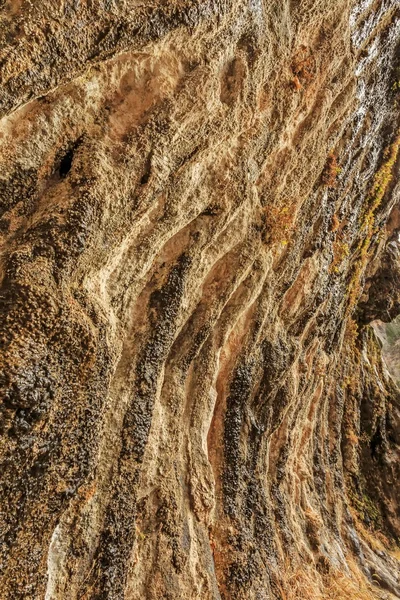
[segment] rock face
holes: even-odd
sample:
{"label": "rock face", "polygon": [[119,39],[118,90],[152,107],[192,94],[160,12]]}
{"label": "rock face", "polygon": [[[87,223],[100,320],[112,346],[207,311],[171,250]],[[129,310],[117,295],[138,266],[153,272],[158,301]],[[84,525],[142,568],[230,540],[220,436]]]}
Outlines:
{"label": "rock face", "polygon": [[0,587],[2,600],[156,600],[400,598],[400,567],[395,547],[400,541],[400,393],[381,358],[381,347],[369,324],[391,322],[400,312],[398,149],[400,144],[400,12],[398,0],[167,0],[40,0],[0,0],[0,226],[1,290]]}

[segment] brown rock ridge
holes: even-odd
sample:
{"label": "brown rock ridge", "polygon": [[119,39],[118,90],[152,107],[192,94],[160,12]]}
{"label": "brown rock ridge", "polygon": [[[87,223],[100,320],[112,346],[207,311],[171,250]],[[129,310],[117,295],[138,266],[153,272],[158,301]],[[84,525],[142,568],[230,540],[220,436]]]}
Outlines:
{"label": "brown rock ridge", "polygon": [[0,0],[0,266],[1,275],[0,600],[34,599],[57,600],[287,600],[400,598],[400,394],[381,357],[381,347],[369,323],[392,321],[400,312],[398,251],[399,221],[400,12],[398,0],[170,0],[40,0]]}

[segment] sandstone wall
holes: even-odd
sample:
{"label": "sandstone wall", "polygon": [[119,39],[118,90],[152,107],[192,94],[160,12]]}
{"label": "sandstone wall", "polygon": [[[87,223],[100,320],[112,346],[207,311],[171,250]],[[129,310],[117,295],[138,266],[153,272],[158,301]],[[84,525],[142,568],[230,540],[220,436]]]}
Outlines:
{"label": "sandstone wall", "polygon": [[400,311],[397,263],[399,182],[400,14],[398,0],[40,0],[0,0],[0,265],[1,283],[0,594],[2,599],[112,600],[400,598],[400,574],[395,545],[400,543],[400,395],[382,362],[380,347],[369,325],[374,320],[391,321]]}

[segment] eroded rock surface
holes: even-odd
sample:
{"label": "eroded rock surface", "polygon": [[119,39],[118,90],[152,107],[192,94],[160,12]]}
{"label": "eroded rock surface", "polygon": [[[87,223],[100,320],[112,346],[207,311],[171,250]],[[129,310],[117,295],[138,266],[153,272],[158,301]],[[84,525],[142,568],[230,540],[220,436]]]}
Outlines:
{"label": "eroded rock surface", "polygon": [[0,5],[0,224],[1,290],[0,587],[2,599],[101,600],[400,598],[400,511],[400,393],[381,358],[381,347],[369,323],[392,321],[399,312],[399,220],[400,12],[398,0],[168,0],[40,0],[1,0]]}

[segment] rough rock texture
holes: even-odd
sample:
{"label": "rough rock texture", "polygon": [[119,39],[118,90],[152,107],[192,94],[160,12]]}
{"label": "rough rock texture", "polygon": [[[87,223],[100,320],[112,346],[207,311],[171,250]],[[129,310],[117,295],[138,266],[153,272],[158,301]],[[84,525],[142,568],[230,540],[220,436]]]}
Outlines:
{"label": "rough rock texture", "polygon": [[0,599],[101,600],[400,598],[400,566],[396,544],[400,543],[400,393],[381,358],[381,347],[369,324],[377,330],[400,313],[398,148],[400,141],[400,8],[397,0],[0,0],[0,262],[1,284]]}

